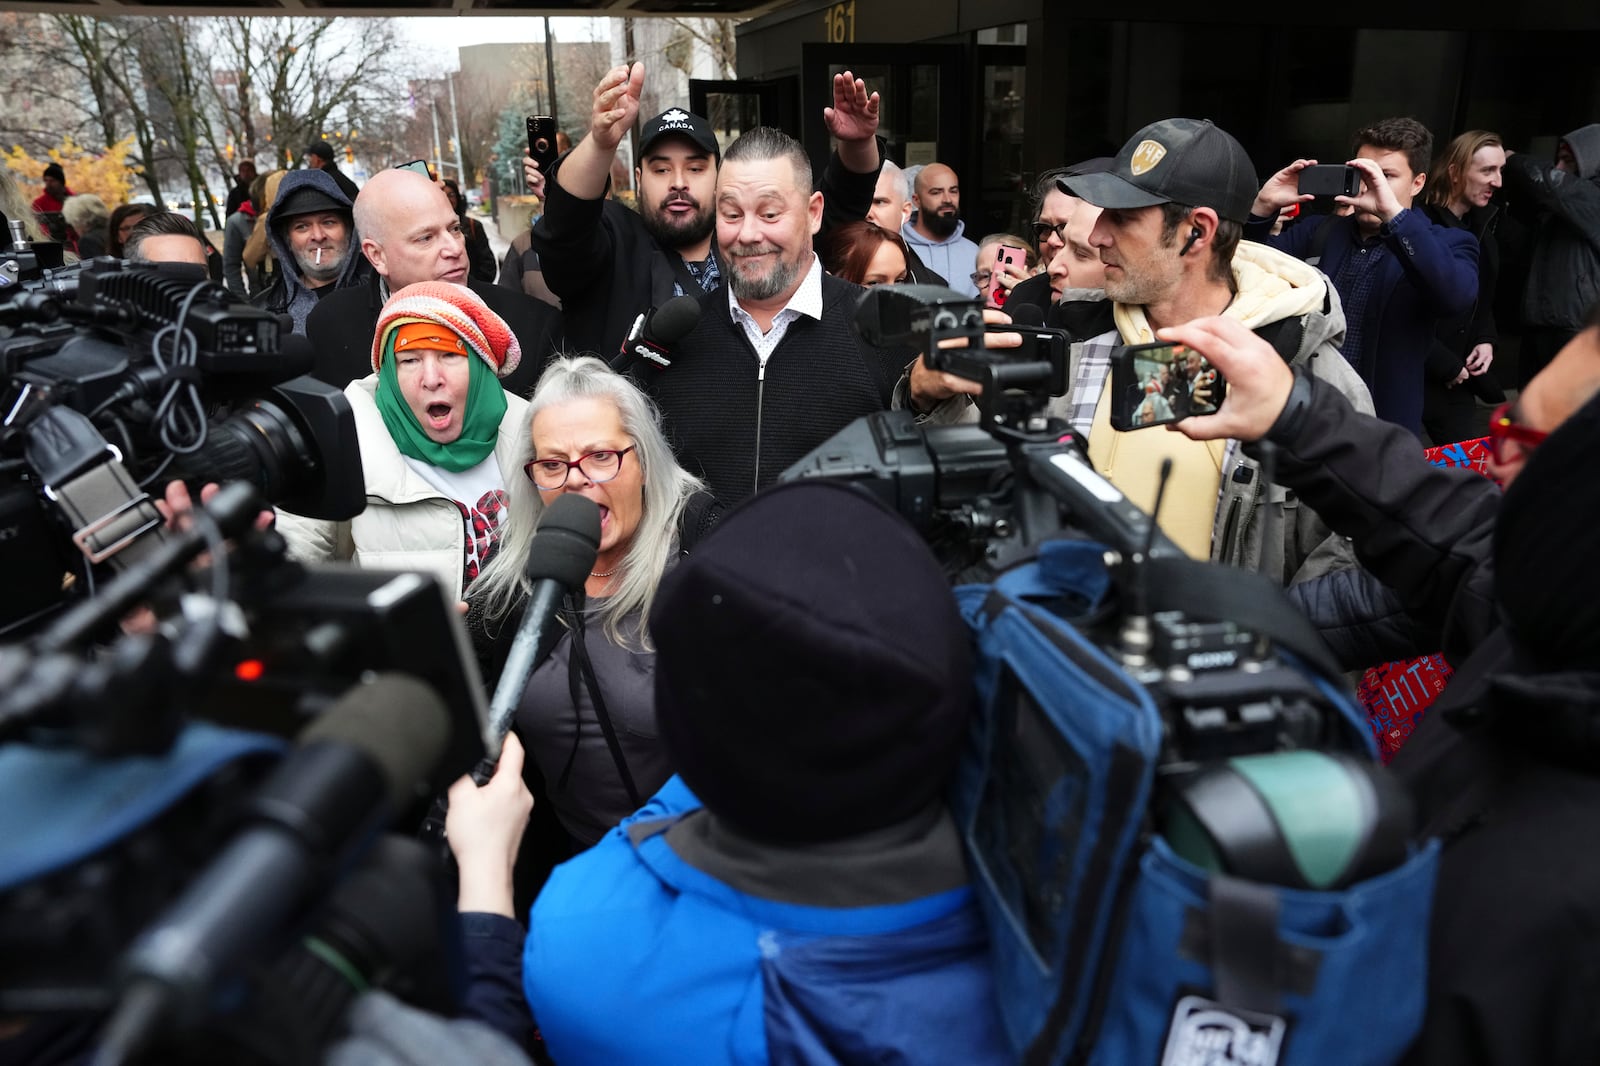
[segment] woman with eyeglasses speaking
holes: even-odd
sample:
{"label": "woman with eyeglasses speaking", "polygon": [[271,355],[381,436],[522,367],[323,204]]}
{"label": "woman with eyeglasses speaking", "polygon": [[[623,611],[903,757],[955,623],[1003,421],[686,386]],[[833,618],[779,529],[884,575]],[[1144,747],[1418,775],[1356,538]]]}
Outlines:
{"label": "woman with eyeglasses speaking", "polygon": [[507,523],[499,554],[470,591],[468,621],[490,689],[503,666],[528,593],[522,574],[543,509],[562,493],[578,493],[596,502],[601,514],[600,549],[581,596],[569,596],[562,612],[567,632],[529,681],[513,726],[538,773],[530,786],[547,797],[573,845],[587,848],[652,795],[672,773],[656,731],[653,693],[654,654],[646,621],[662,577],[721,513],[699,480],[679,466],[662,433],[653,403],[629,381],[592,356],[553,361],[535,388],[525,425],[523,463],[509,491]]}
{"label": "woman with eyeglasses speaking", "polygon": [[521,477],[522,436],[528,402],[505,392],[499,379],[517,368],[523,352],[508,326],[467,286],[425,281],[394,292],[380,313],[372,348],[372,374],[344,389],[353,409],[367,497],[366,509],[349,522],[318,521],[279,511],[277,527],[287,539],[291,556],[303,561],[349,560],[371,568],[432,571],[457,601],[494,554],[503,529],[508,484]]}

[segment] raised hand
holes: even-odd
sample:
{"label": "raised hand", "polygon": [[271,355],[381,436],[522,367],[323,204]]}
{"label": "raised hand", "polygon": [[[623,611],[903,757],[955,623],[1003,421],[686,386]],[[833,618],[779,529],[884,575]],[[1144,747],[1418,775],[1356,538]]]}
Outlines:
{"label": "raised hand", "polygon": [[1348,160],[1348,164],[1361,172],[1363,188],[1357,197],[1334,196],[1335,202],[1355,207],[1357,211],[1370,213],[1387,222],[1400,212],[1401,206],[1381,169],[1375,161],[1363,158]]}
{"label": "raised hand", "polygon": [[638,116],[645,69],[641,62],[615,68],[606,75],[594,90],[589,135],[598,147],[608,151],[615,151],[628,130],[632,128]]}
{"label": "raised hand", "polygon": [[881,102],[879,93],[868,94],[863,80],[854,77],[852,72],[846,71],[833,77],[834,105],[824,109],[824,122],[832,136],[842,142],[864,141],[874,139],[879,128]]}

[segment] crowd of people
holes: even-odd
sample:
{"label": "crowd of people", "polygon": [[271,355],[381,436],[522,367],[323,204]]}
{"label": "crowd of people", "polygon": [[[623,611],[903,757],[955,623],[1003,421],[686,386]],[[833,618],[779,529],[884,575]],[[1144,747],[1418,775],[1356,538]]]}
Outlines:
{"label": "crowd of people", "polygon": [[[831,485],[775,485],[783,471],[863,414],[907,408],[928,426],[975,421],[978,383],[929,366],[925,352],[870,343],[852,325],[865,286],[939,284],[984,304],[991,348],[1019,347],[1006,312],[1027,304],[1071,338],[1070,388],[1049,402],[1101,474],[1159,522],[1184,553],[1272,577],[1326,630],[1362,630],[1383,660],[1443,650],[1457,676],[1394,765],[1444,849],[1418,1064],[1591,1061],[1600,1051],[1592,1010],[1599,869],[1585,857],[1600,799],[1598,608],[1575,556],[1598,496],[1580,464],[1600,435],[1600,123],[1563,135],[1553,159],[1514,150],[1490,131],[1466,130],[1442,148],[1415,118],[1377,120],[1352,133],[1351,195],[1301,193],[1302,158],[1260,174],[1242,144],[1212,122],[1174,116],[1144,126],[1112,157],[1079,161],[1040,176],[1028,234],[966,234],[957,172],[941,162],[906,171],[884,156],[878,97],[848,72],[835,76],[824,120],[836,146],[819,170],[791,134],[761,126],[724,145],[709,121],[680,107],[641,117],[644,66],[630,63],[596,84],[588,129],[548,168],[523,160],[542,211],[499,264],[456,183],[391,168],[355,187],[319,142],[302,170],[238,173],[220,255],[187,219],[73,195],[55,166],[30,214],[80,254],[213,267],[229,289],[283,316],[314,345],[316,377],[342,389],[354,411],[368,507],[347,523],[275,516],[295,558],[428,571],[462,604],[485,684],[495,685],[530,590],[522,572],[546,506],[574,492],[598,504],[602,533],[593,572],[563,603],[563,637],[523,692],[495,778],[451,789],[448,837],[460,869],[460,908],[478,921],[476,978],[507,988],[478,1019],[555,1062],[817,1061],[1005,1062],[973,889],[943,793],[966,729],[971,653],[938,563],[905,524],[865,498]],[[613,361],[642,315],[687,294],[701,313],[666,368]],[[1172,362],[1138,368],[1135,422],[1176,422],[1177,433],[1112,428],[1112,363],[1121,348],[1161,341],[1182,345]],[[1438,444],[1488,435],[1498,482],[1426,463],[1421,437]],[[620,142],[637,126],[636,211],[610,196]],[[1522,227],[1517,271],[1502,270],[1505,217]],[[1518,322],[1505,322],[1498,287],[1524,283]],[[1503,355],[1509,335],[1521,337],[1515,375]]]}

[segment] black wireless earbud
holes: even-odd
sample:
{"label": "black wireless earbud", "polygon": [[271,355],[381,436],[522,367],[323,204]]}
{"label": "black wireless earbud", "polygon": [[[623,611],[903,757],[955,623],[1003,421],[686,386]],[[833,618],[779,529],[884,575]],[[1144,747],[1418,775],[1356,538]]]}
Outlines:
{"label": "black wireless earbud", "polygon": [[1203,236],[1200,227],[1192,227],[1188,238],[1185,244],[1183,245],[1178,254],[1181,257],[1187,254],[1197,240]]}

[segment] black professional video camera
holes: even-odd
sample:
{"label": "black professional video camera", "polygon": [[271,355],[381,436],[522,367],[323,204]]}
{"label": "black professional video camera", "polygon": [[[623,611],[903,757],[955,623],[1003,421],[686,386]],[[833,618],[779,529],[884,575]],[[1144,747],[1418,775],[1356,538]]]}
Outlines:
{"label": "black professional video camera", "polygon": [[[93,1034],[123,1062],[216,1061],[290,1063],[317,1061],[358,991],[380,986],[431,1010],[451,1013],[460,991],[457,931],[437,843],[383,832],[420,825],[433,797],[484,756],[487,724],[482,685],[454,604],[432,576],[293,562],[279,533],[254,528],[263,501],[250,485],[234,482],[193,513],[192,524],[61,613],[25,644],[0,645],[0,1017],[27,1020],[23,1037],[0,1038],[0,1060],[31,1034]],[[147,602],[179,605],[149,632],[116,635],[130,608]]]}
{"label": "black professional video camera", "polygon": [[108,258],[57,270],[43,269],[31,248],[14,236],[13,250],[0,257],[0,490],[0,562],[13,582],[0,613],[0,633],[34,627],[65,600],[64,578],[81,592],[147,554],[162,537],[162,519],[152,500],[172,478],[199,484],[242,479],[256,486],[268,502],[311,517],[343,520],[360,512],[366,501],[353,420],[347,401],[337,389],[308,377],[310,349],[301,338],[289,336],[278,317],[243,303],[190,267],[130,266]]}
{"label": "black professional video camera", "polygon": [[[1016,324],[984,326],[981,302],[936,286],[880,286],[865,293],[856,317],[857,330],[871,343],[911,345],[923,352],[928,366],[981,384],[974,423],[938,426],[920,424],[910,410],[884,412],[860,418],[785,472],[782,478],[823,477],[847,480],[881,499],[921,529],[956,580],[980,582],[1033,555],[1043,540],[1065,536],[1087,538],[1104,546],[1112,591],[1103,610],[1081,628],[1157,700],[1169,724],[1169,760],[1173,765],[1234,754],[1314,745],[1325,735],[1326,701],[1305,673],[1282,662],[1265,634],[1229,613],[1234,606],[1283,605],[1281,591],[1259,575],[1188,559],[1149,516],[1091,466],[1082,440],[1062,420],[1047,416],[1050,400],[1068,390],[1068,334],[1062,330]],[[987,332],[1021,332],[1021,349],[985,349]],[[1321,641],[1312,634],[1306,652],[1313,655]],[[945,341],[965,342],[966,347],[939,347]]]}

